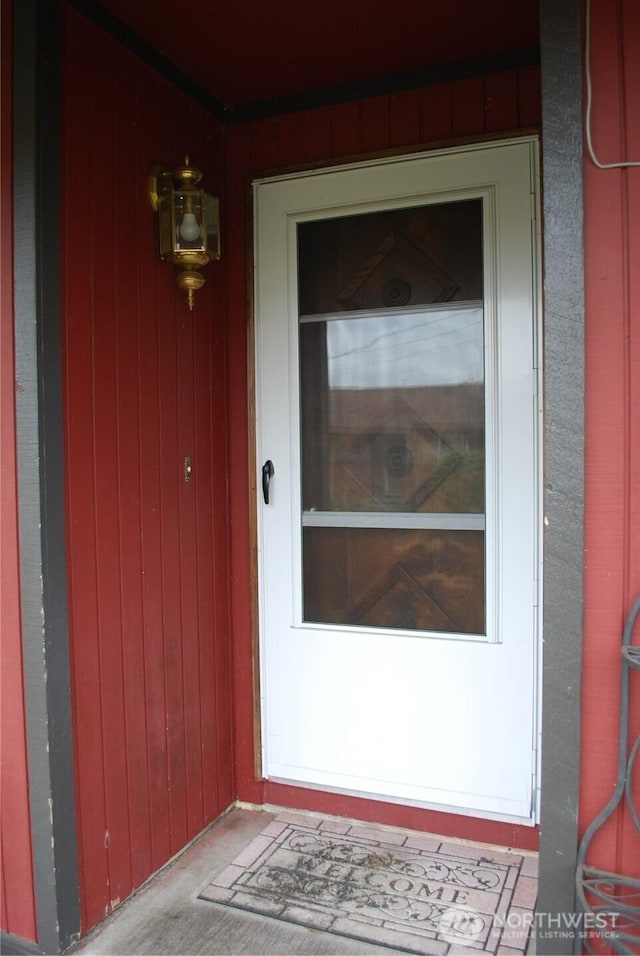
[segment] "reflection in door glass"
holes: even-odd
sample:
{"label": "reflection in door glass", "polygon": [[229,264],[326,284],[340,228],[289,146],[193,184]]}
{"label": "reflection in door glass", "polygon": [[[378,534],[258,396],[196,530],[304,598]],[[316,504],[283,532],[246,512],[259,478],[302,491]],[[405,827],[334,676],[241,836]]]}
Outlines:
{"label": "reflection in door glass", "polygon": [[484,326],[482,292],[482,208],[480,199],[300,224],[298,228],[300,331],[301,435],[304,620],[316,622],[460,633],[483,633],[485,613],[484,523],[485,479]]}
{"label": "reflection in door glass", "polygon": [[329,389],[400,389],[482,384],[484,375],[483,348],[483,320],[482,305],[412,311],[372,313],[329,322],[326,327]]}

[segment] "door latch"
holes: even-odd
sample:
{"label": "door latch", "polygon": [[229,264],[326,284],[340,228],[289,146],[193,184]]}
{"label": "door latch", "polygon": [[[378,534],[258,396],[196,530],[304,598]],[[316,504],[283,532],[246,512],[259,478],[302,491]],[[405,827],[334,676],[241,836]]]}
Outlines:
{"label": "door latch", "polygon": [[275,471],[273,463],[271,460],[267,460],[262,468],[262,486],[264,502],[265,504],[269,504],[269,489],[270,481]]}

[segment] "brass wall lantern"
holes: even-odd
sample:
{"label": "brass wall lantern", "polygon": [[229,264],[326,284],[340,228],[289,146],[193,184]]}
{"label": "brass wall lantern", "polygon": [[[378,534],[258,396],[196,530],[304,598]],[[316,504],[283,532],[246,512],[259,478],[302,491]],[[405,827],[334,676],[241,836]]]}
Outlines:
{"label": "brass wall lantern", "polygon": [[158,213],[159,250],[161,259],[171,261],[182,269],[177,278],[177,285],[187,293],[189,309],[193,309],[195,292],[204,285],[205,280],[198,270],[212,260],[220,257],[219,200],[197,187],[202,177],[200,170],[190,164],[188,155],[184,165],[171,172],[159,166],[152,167],[149,179],[149,193],[152,206]]}

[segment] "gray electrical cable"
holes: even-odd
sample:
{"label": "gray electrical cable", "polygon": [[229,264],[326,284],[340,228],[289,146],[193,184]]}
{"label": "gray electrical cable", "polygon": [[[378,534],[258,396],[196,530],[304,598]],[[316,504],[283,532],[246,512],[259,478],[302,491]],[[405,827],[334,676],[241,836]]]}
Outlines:
{"label": "gray electrical cable", "polygon": [[603,163],[597,158],[592,144],[591,123],[592,87],[590,61],[590,52],[591,0],[586,0],[585,48],[585,64],[587,99],[585,122],[586,143],[591,160],[599,169],[616,169],[640,166],[640,161],[631,161],[608,163]]}

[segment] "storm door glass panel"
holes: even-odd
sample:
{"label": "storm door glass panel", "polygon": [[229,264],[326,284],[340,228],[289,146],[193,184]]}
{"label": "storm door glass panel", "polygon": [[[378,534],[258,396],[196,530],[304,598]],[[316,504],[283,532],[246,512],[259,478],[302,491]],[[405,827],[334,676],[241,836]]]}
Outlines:
{"label": "storm door glass panel", "polygon": [[298,225],[299,333],[300,351],[303,617],[308,622],[482,635],[485,625],[485,411],[482,234],[482,201],[478,199],[303,223]]}

